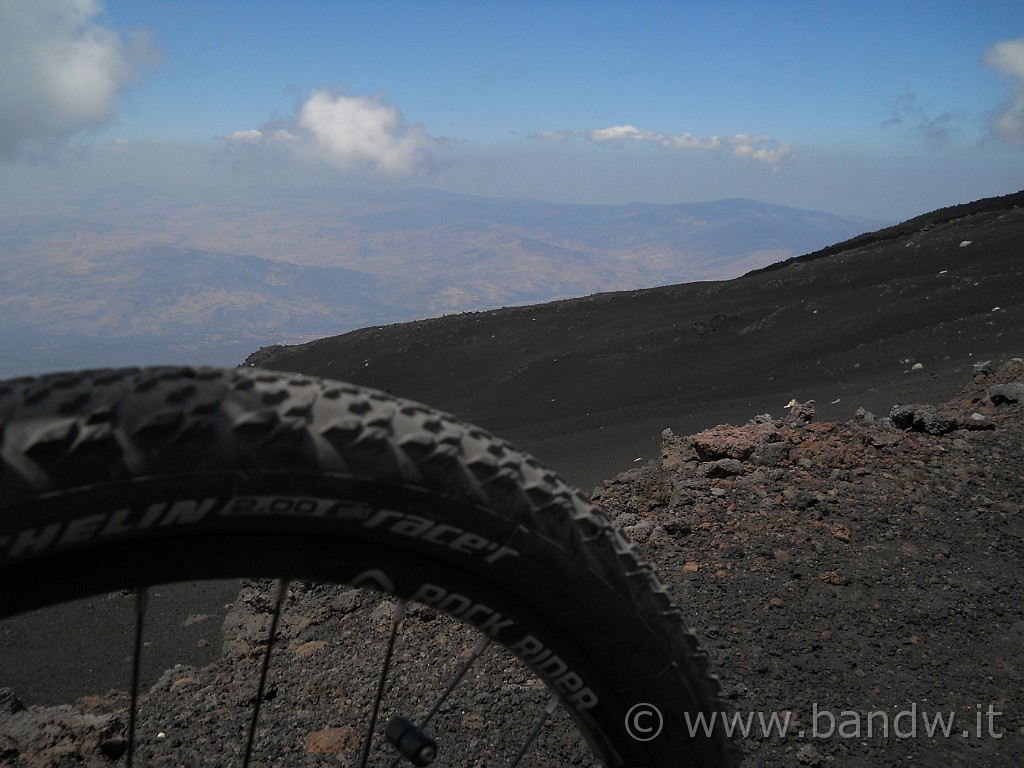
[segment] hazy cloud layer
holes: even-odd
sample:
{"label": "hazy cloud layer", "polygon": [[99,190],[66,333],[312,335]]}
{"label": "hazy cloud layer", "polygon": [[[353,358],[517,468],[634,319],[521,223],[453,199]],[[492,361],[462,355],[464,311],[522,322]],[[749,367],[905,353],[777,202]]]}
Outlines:
{"label": "hazy cloud layer", "polygon": [[795,154],[790,145],[766,135],[735,134],[723,137],[716,136],[698,137],[688,132],[677,134],[668,134],[640,129],[627,124],[589,131],[572,130],[536,133],[531,138],[552,141],[566,141],[575,137],[582,137],[598,144],[637,142],[656,144],[667,150],[682,150],[727,151],[736,159],[768,164],[777,170],[781,165],[795,160]]}
{"label": "hazy cloud layer", "polygon": [[376,97],[353,96],[315,89],[305,102],[300,105],[294,118],[269,124],[261,128],[236,131],[227,137],[230,142],[241,145],[272,147],[309,155],[344,171],[373,173],[391,177],[410,176],[432,168],[431,150],[440,142],[428,136],[421,125],[406,123],[398,109]]}
{"label": "hazy cloud layer", "polygon": [[985,64],[1008,78],[1010,91],[1009,97],[993,115],[990,125],[991,132],[1014,147],[1024,147],[1024,37],[1012,40],[1000,41],[986,50],[983,59]]}
{"label": "hazy cloud layer", "polygon": [[882,123],[883,127],[906,126],[932,147],[941,147],[950,143],[962,130],[962,124],[969,114],[964,110],[950,111],[934,115],[929,112],[928,105],[921,100],[916,92],[908,89],[902,92],[889,107],[889,116]]}
{"label": "hazy cloud layer", "polygon": [[139,34],[126,41],[115,31],[92,22],[101,9],[96,0],[6,0],[0,5],[0,159],[11,159],[21,152],[38,148],[53,140],[65,139],[83,129],[104,124],[110,120],[117,95],[135,76],[138,63],[154,55],[151,46]]}

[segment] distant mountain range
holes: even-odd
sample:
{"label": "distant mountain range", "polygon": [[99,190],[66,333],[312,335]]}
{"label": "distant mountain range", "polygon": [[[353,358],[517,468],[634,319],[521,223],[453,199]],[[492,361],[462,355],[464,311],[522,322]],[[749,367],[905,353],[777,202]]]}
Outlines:
{"label": "distant mountain range", "polygon": [[330,189],[276,191],[260,188],[182,198],[126,184],[31,214],[0,214],[0,311],[0,376],[72,367],[164,362],[236,363],[261,345],[305,340],[362,327],[444,314],[700,280],[724,279],[833,244],[869,230],[879,223],[739,199],[675,205],[575,205],[458,195],[434,191],[358,192]]}

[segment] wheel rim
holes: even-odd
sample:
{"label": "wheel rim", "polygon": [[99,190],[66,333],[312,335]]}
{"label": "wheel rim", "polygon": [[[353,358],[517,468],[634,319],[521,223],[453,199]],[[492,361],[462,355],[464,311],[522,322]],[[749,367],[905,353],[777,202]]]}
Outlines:
{"label": "wheel rim", "polygon": [[[257,765],[278,764],[281,758],[321,755],[345,766],[458,765],[556,765],[573,758],[595,760],[584,740],[539,678],[485,635],[426,606],[367,589],[281,580],[247,581],[232,611],[247,617],[218,660],[204,668],[174,667],[149,689],[140,680],[148,633],[154,631],[145,587],[120,598],[133,602],[132,652],[129,688],[109,710],[124,736],[120,763],[130,766],[158,764],[191,742],[193,753],[206,750],[210,764]],[[417,731],[437,739],[437,761],[417,761],[414,747],[402,752],[388,736],[397,718],[406,718]],[[377,656],[378,667],[362,675],[332,673],[332,665],[353,653],[353,638],[374,631],[357,657]],[[212,716],[233,700],[236,705],[220,719],[225,742],[217,748],[208,742],[210,732],[219,730]],[[327,714],[308,711],[308,701],[333,687],[334,701],[322,701]],[[352,610],[329,616],[322,613],[333,598]],[[426,643],[440,638],[447,653],[439,661]],[[230,677],[218,703],[209,684]],[[369,706],[353,712],[340,704],[369,698]],[[287,727],[295,737],[290,745],[277,743]],[[174,705],[190,712],[175,724]],[[502,711],[518,721],[491,722]],[[105,748],[107,758],[119,750],[112,739]],[[544,751],[535,750],[541,739],[548,743]],[[304,663],[307,669],[297,674],[295,665]],[[240,691],[250,692],[241,707]],[[310,610],[320,615],[310,624]],[[199,732],[188,731],[199,722]]]}

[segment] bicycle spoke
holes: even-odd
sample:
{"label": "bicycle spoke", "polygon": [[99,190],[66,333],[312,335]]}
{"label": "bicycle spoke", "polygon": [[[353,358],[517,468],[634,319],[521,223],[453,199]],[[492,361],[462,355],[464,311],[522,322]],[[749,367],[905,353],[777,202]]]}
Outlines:
{"label": "bicycle spoke", "polygon": [[246,745],[243,760],[243,768],[248,767],[254,742],[257,723],[265,690],[265,686],[269,668],[270,657],[278,623],[281,613],[289,582],[283,579],[278,579],[276,583],[276,589],[272,614],[265,648],[262,660],[254,709],[249,726]]}
{"label": "bicycle spoke", "polygon": [[[490,643],[490,637],[486,635],[481,635],[471,652],[469,657],[465,660],[435,703],[419,725],[421,729],[425,728],[440,709],[443,704],[458,685]],[[390,764],[389,768],[396,768],[402,759],[401,755]]]}
{"label": "bicycle spoke", "polygon": [[373,735],[376,725],[389,669],[399,628],[405,616],[406,604],[405,599],[399,599],[396,604],[392,619],[377,689],[376,696],[371,708],[370,720],[364,737],[359,764],[359,768],[365,768],[369,757]]}
{"label": "bicycle spoke", "polygon": [[137,714],[138,694],[141,666],[141,654],[143,642],[143,630],[144,618],[148,605],[148,592],[146,588],[137,588],[135,592],[135,608],[136,618],[132,665],[130,687],[131,685],[127,741],[127,768],[132,768],[133,760]]}
{"label": "bicycle spoke", "polygon": [[554,712],[558,704],[558,697],[553,695],[549,700],[543,711],[535,723],[530,733],[514,759],[510,764],[508,768],[515,768],[529,750],[538,736],[544,724],[547,720]]}
{"label": "bicycle spoke", "polygon": [[425,717],[419,727],[426,727],[448,697],[454,690],[468,672],[471,667],[490,643],[490,636],[482,635],[472,650],[470,655],[463,664],[449,683],[445,690]]}

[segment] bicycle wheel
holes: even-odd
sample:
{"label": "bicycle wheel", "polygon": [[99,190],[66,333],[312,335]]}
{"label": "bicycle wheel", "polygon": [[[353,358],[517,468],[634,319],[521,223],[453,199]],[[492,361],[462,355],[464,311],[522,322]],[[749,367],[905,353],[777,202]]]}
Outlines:
{"label": "bicycle wheel", "polygon": [[554,473],[485,431],[416,403],[339,382],[252,369],[154,368],[76,372],[0,383],[0,616],[89,595],[176,581],[236,577],[272,577],[367,586],[451,615],[515,654],[555,694],[601,763],[610,766],[729,766],[734,750],[720,730],[693,729],[694,722],[709,722],[720,706],[705,656],[649,565],[604,515]]}

